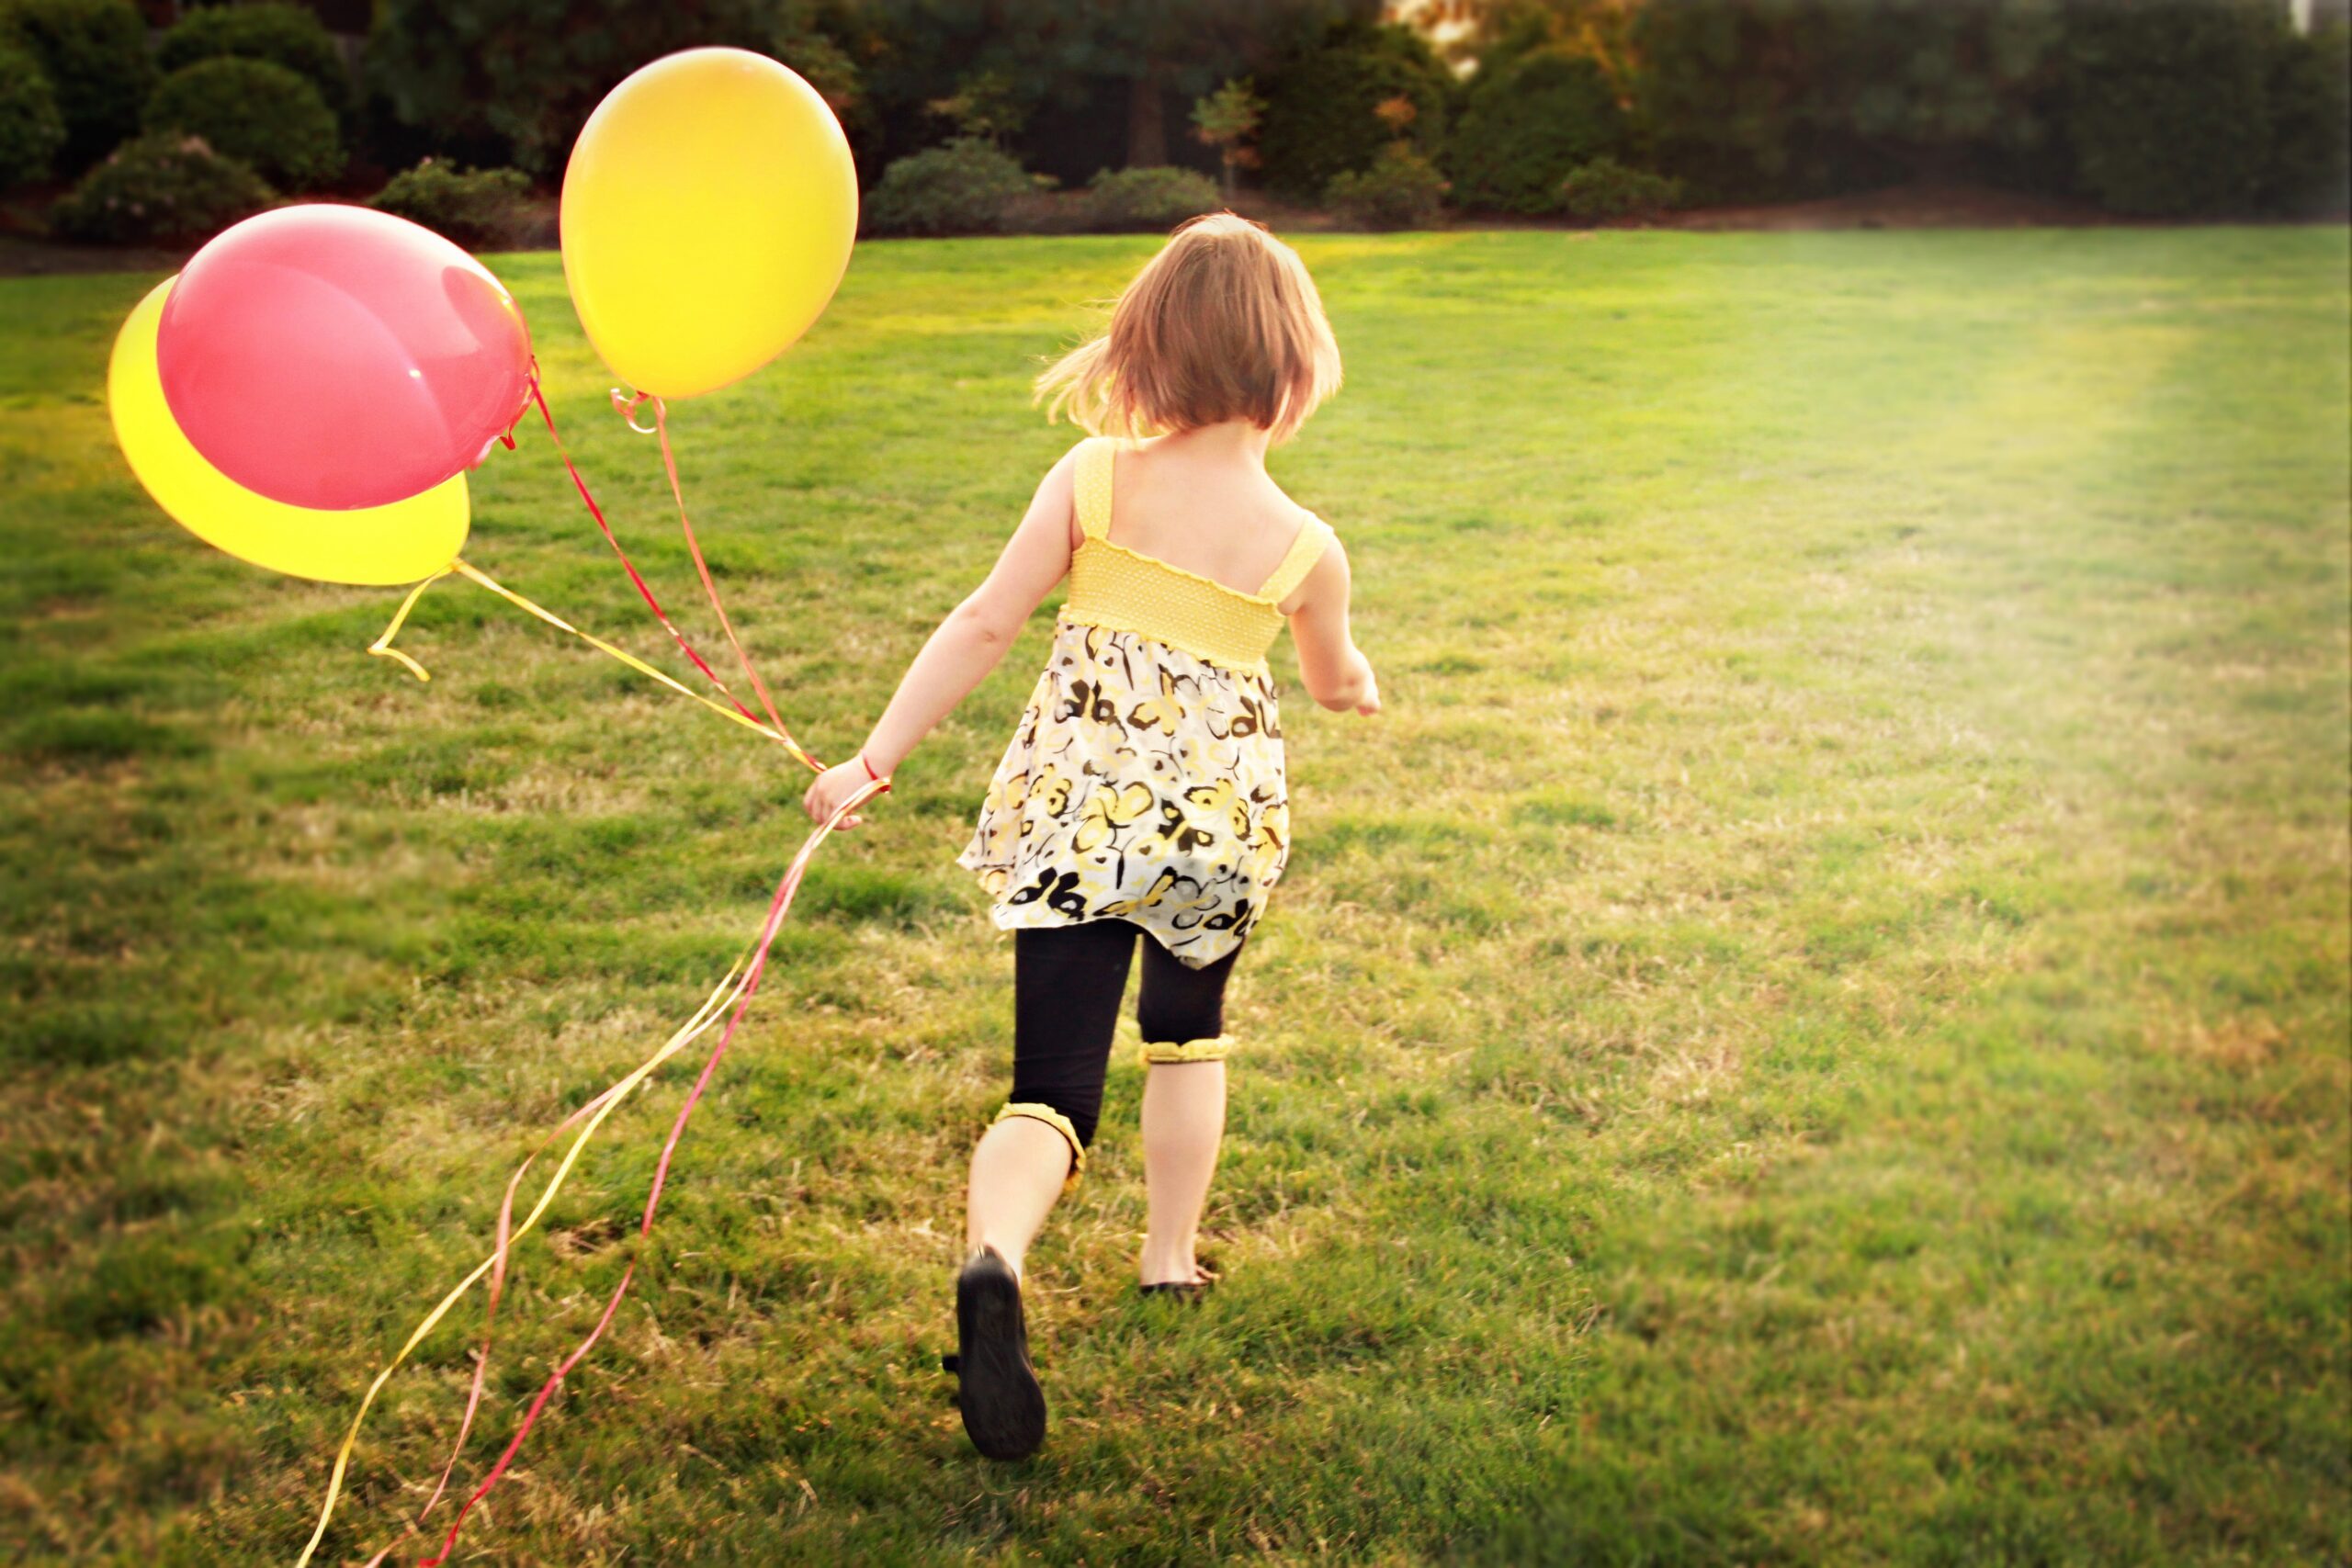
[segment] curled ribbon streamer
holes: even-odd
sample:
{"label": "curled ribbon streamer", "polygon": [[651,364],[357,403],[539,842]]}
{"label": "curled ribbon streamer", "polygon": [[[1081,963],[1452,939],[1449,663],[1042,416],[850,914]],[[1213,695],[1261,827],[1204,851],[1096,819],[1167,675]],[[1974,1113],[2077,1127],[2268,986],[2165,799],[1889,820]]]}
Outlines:
{"label": "curled ribbon streamer", "polygon": [[421,664],[408,654],[390,646],[425,591],[435,582],[450,574],[452,568],[435,573],[414,585],[404,598],[392,619],[384,631],[366,650],[369,655],[392,659],[401,664],[421,682],[429,682],[431,675]]}
{"label": "curled ribbon streamer", "polygon": [[[390,1361],[369,1384],[336,1456],[316,1527],[297,1564],[309,1564],[326,1531],[366,1416],[387,1382],[471,1286],[494,1270],[503,1271],[510,1241],[532,1229],[552,1201],[593,1135],[630,1090],[675,1054],[708,1030],[729,1002],[744,993],[752,971],[741,958],[690,1019],[654,1055],[574,1112],[563,1127],[593,1111],[529,1213],[509,1233],[502,1213],[500,1246],[425,1314]],[[508,1190],[510,1201],[523,1172],[519,1168]],[[546,1142],[523,1163],[524,1169],[546,1148]],[[547,1141],[561,1135],[561,1126]]]}
{"label": "curled ribbon streamer", "polygon": [[[530,385],[532,400],[537,407],[558,455],[594,521],[619,560],[642,598],[687,658],[746,719],[756,716],[743,705],[675,626],[620,543],[562,441],[535,370]],[[786,743],[798,755],[787,734]]]}
{"label": "curled ribbon streamer", "polygon": [[[365,1568],[379,1568],[405,1540],[416,1535],[446,1491],[480,1408],[493,1337],[496,1313],[501,1301],[512,1244],[534,1221],[569,1173],[569,1158],[520,1230],[512,1223],[516,1194],[527,1169],[563,1133],[594,1112],[599,1124],[632,1087],[630,1075],[610,1086],[575,1110],[518,1165],[503,1193],[487,1291],[482,1343],[475,1355],[475,1368],[460,1427],[435,1487],[414,1518],[403,1526],[401,1535],[370,1559]],[[688,1041],[705,1032],[715,1016],[716,991],[689,1024]],[[647,1066],[658,1066],[685,1043],[677,1041],[659,1052]],[[740,957],[719,987],[725,992],[744,965]],[[574,1146],[572,1158],[597,1128],[593,1125]]]}
{"label": "curled ribbon streamer", "polygon": [[[513,1222],[516,1194],[531,1164],[568,1129],[594,1111],[598,1124],[644,1077],[642,1072],[625,1077],[578,1109],[545,1138],[514,1172],[502,1197],[486,1299],[483,1337],[460,1427],[435,1489],[417,1517],[420,1525],[446,1492],[481,1401],[493,1338],[496,1311],[502,1299],[510,1248],[517,1232]],[[749,951],[730,966],[718,989],[689,1022],[689,1033],[664,1047],[645,1066],[649,1071],[705,1032],[725,1003],[718,999],[746,968]],[[549,1186],[548,1197],[569,1173],[570,1157]],[[574,1148],[571,1158],[595,1130],[594,1123]],[[545,1206],[545,1195],[532,1218]]]}
{"label": "curled ribbon streamer", "polygon": [[[733,1010],[674,1120],[654,1170],[640,1224],[640,1239],[650,1238],[673,1159],[686,1127],[757,992],[770,952],[816,850],[842,821],[861,806],[889,788],[888,780],[876,780],[861,787],[825,821],[811,830],[782,877],[741,984],[735,988]],[[591,1332],[546,1381],[503,1452],[453,1519],[437,1555],[421,1561],[417,1568],[441,1568],[453,1550],[466,1516],[502,1479],[546,1406],[570,1373],[607,1329],[634,1278],[638,1258],[631,1259]]]}

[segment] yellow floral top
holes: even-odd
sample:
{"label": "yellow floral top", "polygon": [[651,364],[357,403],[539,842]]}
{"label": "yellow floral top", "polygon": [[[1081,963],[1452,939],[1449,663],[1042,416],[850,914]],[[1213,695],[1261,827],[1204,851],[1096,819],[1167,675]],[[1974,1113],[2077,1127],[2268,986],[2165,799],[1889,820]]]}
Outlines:
{"label": "yellow floral top", "polygon": [[971,842],[958,858],[995,897],[994,920],[1003,930],[1123,917],[1147,929],[1188,966],[1205,965],[1237,948],[1260,916],[1288,856],[1287,799],[1276,694],[1264,656],[1283,622],[1278,604],[1295,591],[1334,536],[1309,512],[1283,561],[1254,594],[1242,592],[1109,540],[1114,440],[1081,442],[1076,456],[1076,505],[1082,534],[1049,657],[984,798]]}

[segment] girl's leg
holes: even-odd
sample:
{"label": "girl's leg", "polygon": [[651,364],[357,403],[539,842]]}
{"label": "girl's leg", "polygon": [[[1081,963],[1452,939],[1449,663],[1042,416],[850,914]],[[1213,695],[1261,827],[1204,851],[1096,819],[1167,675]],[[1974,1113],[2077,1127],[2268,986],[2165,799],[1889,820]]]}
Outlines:
{"label": "girl's leg", "polygon": [[1146,941],[1139,1016],[1148,1065],[1141,1121],[1148,1190],[1148,1235],[1139,1263],[1139,1282],[1192,1281],[1199,1278],[1195,1255],[1198,1224],[1219,1151],[1227,1105],[1223,997],[1238,950],[1199,970],[1185,966],[1153,941]]}
{"label": "girl's leg", "polygon": [[967,1242],[971,1249],[991,1245],[1018,1273],[1029,1245],[1059,1195],[1076,1180],[1098,1120],[1109,1053],[1136,938],[1136,929],[1122,921],[1100,920],[1073,926],[1024,929],[1015,933],[1015,1029],[1013,1086],[1006,1105],[973,1152],[967,1192]]}
{"label": "girl's leg", "polygon": [[1148,1190],[1148,1236],[1138,1262],[1138,1282],[1194,1281],[1200,1278],[1195,1253],[1198,1225],[1219,1153],[1227,1100],[1226,1068],[1222,1059],[1151,1065],[1148,1069],[1141,1120]]}
{"label": "girl's leg", "polygon": [[1020,1275],[1025,1251],[1064,1189],[1073,1156],[1065,1137],[1049,1124],[1023,1115],[1000,1120],[988,1128],[972,1153],[967,1186],[967,1252],[992,1246]]}

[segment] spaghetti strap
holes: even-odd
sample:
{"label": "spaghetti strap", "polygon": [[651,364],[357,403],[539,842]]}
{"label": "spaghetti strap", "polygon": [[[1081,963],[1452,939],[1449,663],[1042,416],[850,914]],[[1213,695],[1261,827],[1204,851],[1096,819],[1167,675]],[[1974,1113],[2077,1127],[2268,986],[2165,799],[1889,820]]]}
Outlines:
{"label": "spaghetti strap", "polygon": [[1285,557],[1258,592],[1257,597],[1278,604],[1291,594],[1316,564],[1334,536],[1333,529],[1309,511]]}
{"label": "spaghetti strap", "polygon": [[1091,539],[1106,539],[1112,513],[1113,472],[1116,444],[1112,439],[1097,436],[1082,441],[1076,451],[1074,478],[1076,512],[1084,536]]}

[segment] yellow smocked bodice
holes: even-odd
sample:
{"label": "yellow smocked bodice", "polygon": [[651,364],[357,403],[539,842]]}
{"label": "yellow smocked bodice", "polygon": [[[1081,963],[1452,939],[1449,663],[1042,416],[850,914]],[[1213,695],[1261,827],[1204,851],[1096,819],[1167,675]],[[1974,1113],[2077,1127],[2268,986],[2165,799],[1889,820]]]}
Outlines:
{"label": "yellow smocked bodice", "polygon": [[1280,602],[1294,592],[1333,536],[1329,525],[1309,513],[1283,559],[1256,593],[1247,593],[1109,540],[1115,440],[1097,437],[1080,445],[1075,468],[1076,509],[1084,538],[1072,555],[1069,592],[1059,616],[1065,622],[1137,633],[1236,671],[1264,674],[1266,653],[1283,626]]}

